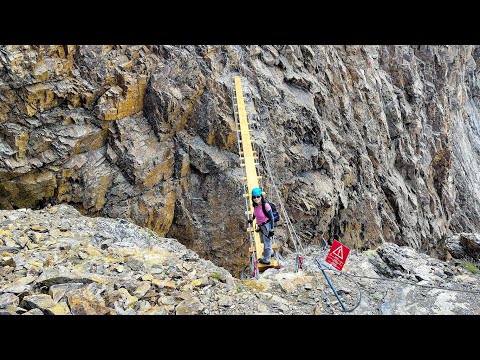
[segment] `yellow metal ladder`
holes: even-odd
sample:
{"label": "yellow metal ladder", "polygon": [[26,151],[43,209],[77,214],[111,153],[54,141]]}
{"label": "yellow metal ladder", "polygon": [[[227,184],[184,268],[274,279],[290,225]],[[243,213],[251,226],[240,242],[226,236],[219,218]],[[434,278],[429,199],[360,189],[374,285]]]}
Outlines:
{"label": "yellow metal ladder", "polygon": [[[233,97],[234,112],[237,131],[237,138],[239,146],[239,153],[241,161],[241,166],[244,167],[246,176],[244,180],[246,183],[246,191],[243,195],[246,200],[246,216],[249,220],[253,215],[253,206],[251,197],[251,193],[253,188],[259,187],[259,177],[256,169],[258,156],[252,147],[252,143],[250,137],[250,132],[242,89],[241,80],[240,76],[234,76],[235,91]],[[247,232],[250,239],[250,244],[249,253],[255,270],[263,271],[267,268],[278,266],[278,261],[272,257],[269,265],[258,263],[257,259],[262,256],[264,246],[261,242],[259,232],[254,231],[254,226],[247,228]],[[272,244],[272,250],[276,250],[278,244]]]}

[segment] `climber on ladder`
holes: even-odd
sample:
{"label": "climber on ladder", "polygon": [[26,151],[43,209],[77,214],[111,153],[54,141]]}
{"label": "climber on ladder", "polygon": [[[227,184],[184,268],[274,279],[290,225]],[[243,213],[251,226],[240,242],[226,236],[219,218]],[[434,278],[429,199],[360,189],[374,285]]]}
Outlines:
{"label": "climber on ladder", "polygon": [[[278,260],[272,257],[272,250],[276,248],[278,244],[274,244],[273,230],[275,218],[270,222],[268,211],[263,212],[264,207],[275,210],[273,205],[267,204],[263,196],[265,195],[259,185],[259,181],[262,177],[257,175],[258,157],[257,153],[253,149],[250,134],[249,124],[244,101],[240,77],[235,75],[234,80],[234,90],[233,99],[235,120],[237,135],[238,147],[242,168],[243,166],[245,171],[243,196],[245,200],[247,221],[250,225],[254,221],[249,217],[254,215],[257,229],[249,227],[247,231],[250,242],[249,252],[250,256],[250,276],[257,279],[259,272],[271,267],[278,267]],[[263,258],[259,261],[258,256],[262,254]],[[260,196],[259,198],[253,199],[253,196]],[[263,207],[257,207],[259,203]]]}
{"label": "climber on ladder", "polygon": [[258,259],[258,262],[265,265],[270,265],[270,259],[273,253],[272,246],[272,238],[274,235],[274,217],[272,209],[269,203],[264,200],[261,188],[256,187],[252,191],[252,198],[254,210],[252,219],[247,220],[249,224],[252,224],[253,220],[256,220],[257,226],[256,231],[261,233],[260,238],[261,242],[264,246],[263,257]]}

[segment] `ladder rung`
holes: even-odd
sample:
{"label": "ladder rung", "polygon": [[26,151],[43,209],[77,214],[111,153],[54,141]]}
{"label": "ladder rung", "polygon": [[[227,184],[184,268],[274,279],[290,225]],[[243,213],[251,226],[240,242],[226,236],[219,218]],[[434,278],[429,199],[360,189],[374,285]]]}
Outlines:
{"label": "ladder rung", "polygon": [[[246,181],[247,183],[248,179],[247,177],[243,177],[242,179],[245,183]],[[261,180],[264,178],[261,176],[257,176],[257,179]]]}
{"label": "ladder rung", "polygon": [[[279,244],[275,243],[276,244],[272,244],[272,250],[276,250],[280,248]],[[249,248],[249,252],[254,252],[254,251],[250,246]],[[271,262],[275,260],[272,257]]]}
{"label": "ladder rung", "polygon": [[[242,167],[245,167],[246,166],[245,163],[240,163],[241,168]],[[254,166],[258,167],[261,165],[258,163],[254,163]]]}
{"label": "ladder rung", "polygon": [[[253,156],[250,158],[257,159],[258,159],[258,156]],[[243,160],[246,158],[242,156],[241,157],[240,155],[240,159]]]}

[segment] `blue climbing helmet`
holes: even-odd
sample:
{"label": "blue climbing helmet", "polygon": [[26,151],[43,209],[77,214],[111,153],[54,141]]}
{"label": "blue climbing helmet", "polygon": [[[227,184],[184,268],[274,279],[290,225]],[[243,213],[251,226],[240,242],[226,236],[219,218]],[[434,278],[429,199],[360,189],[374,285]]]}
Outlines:
{"label": "blue climbing helmet", "polygon": [[257,187],[257,188],[252,189],[252,197],[255,196],[261,196],[262,194],[262,189]]}

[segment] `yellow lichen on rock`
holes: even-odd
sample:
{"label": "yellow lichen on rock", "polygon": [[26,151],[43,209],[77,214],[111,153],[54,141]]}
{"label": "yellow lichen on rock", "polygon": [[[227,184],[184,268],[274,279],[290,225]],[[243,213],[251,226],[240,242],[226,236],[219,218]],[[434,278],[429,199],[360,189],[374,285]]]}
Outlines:
{"label": "yellow lichen on rock", "polygon": [[15,137],[15,146],[17,147],[18,151],[16,155],[17,160],[24,158],[26,153],[29,138],[29,134],[27,133],[23,133],[20,135]]}
{"label": "yellow lichen on rock", "polygon": [[51,85],[46,84],[42,83],[31,85],[25,87],[26,93],[26,111],[28,116],[32,116],[36,113],[40,111],[41,112],[52,108],[59,105],[60,102],[60,98],[56,96],[52,90]]}
{"label": "yellow lichen on rock", "polygon": [[173,175],[173,171],[174,157],[169,157],[158,166],[153,169],[147,174],[145,175],[144,180],[144,184],[147,189],[151,189],[154,186],[160,183],[163,179],[167,180],[169,178]]}
{"label": "yellow lichen on rock", "polygon": [[110,88],[106,93],[102,95],[98,101],[98,117],[103,120],[116,120],[121,119],[136,113],[143,109],[143,103],[147,85],[147,78],[145,75],[141,75],[138,79],[131,78],[130,76],[123,87],[117,85]]}
{"label": "yellow lichen on rock", "polygon": [[104,130],[92,131],[87,135],[79,139],[74,145],[72,155],[88,152],[99,148],[105,145],[105,141]]}
{"label": "yellow lichen on rock", "polygon": [[257,291],[265,291],[268,287],[268,285],[264,282],[260,280],[242,280],[242,283],[249,289]]}
{"label": "yellow lichen on rock", "polygon": [[60,303],[57,303],[57,304],[49,308],[45,309],[46,312],[51,315],[71,315],[70,309],[65,301]]}

